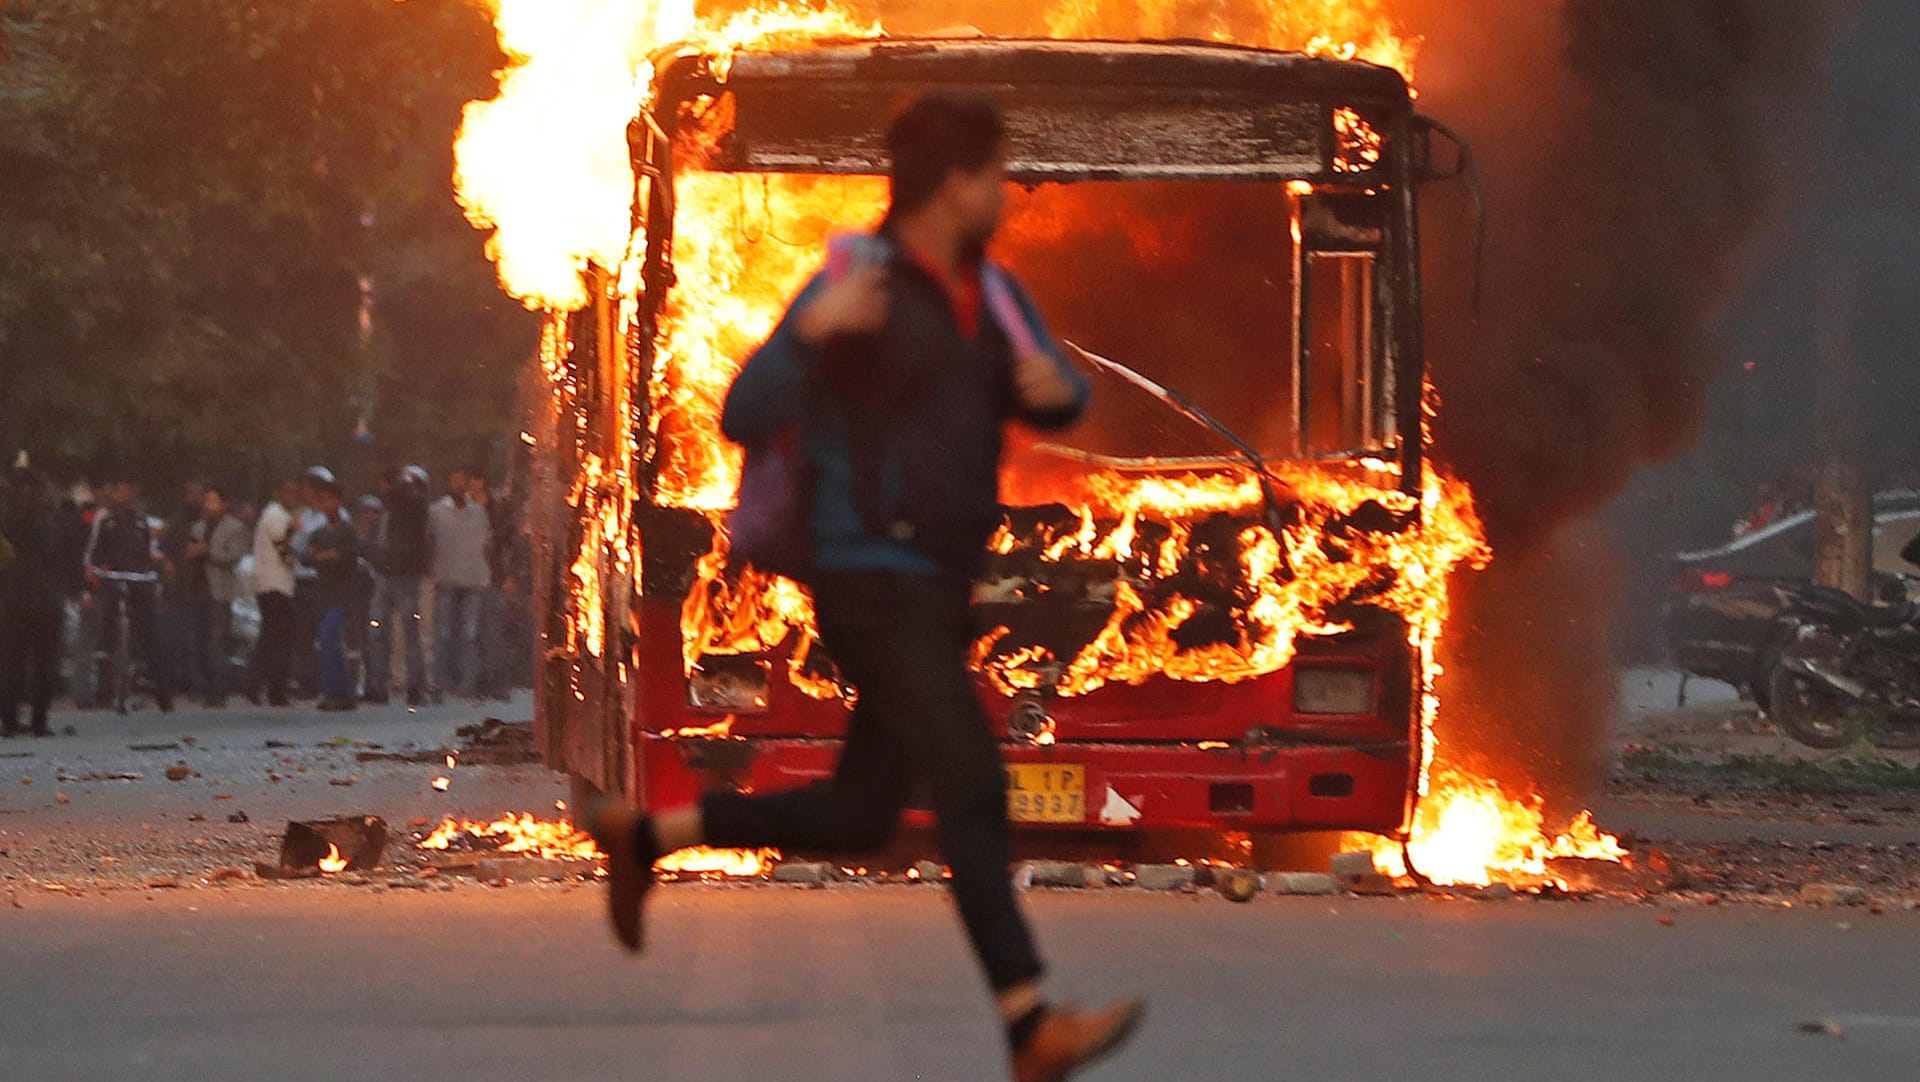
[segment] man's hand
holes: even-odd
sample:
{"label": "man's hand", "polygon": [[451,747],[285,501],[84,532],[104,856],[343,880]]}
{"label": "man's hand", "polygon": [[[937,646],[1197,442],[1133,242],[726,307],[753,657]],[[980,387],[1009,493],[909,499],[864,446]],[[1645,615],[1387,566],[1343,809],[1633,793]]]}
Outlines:
{"label": "man's hand", "polygon": [[886,289],[886,269],[878,265],[869,265],[855,270],[843,278],[829,284],[795,316],[794,331],[801,339],[811,345],[820,346],[834,337],[876,333],[882,328],[888,313],[889,305]]}
{"label": "man's hand", "polygon": [[1029,411],[1043,413],[1069,409],[1076,403],[1076,389],[1058,364],[1047,354],[1036,350],[1023,352],[1014,359],[1014,374],[1016,389],[1022,406]]}

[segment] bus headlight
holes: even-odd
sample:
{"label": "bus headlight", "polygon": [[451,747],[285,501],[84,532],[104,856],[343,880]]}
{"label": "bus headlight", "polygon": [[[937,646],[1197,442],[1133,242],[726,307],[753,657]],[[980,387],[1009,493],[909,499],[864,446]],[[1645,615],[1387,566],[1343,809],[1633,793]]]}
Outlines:
{"label": "bus headlight", "polygon": [[696,711],[716,713],[757,714],[768,712],[770,699],[771,664],[764,659],[736,656],[704,655],[695,670],[688,678],[688,705]]}
{"label": "bus headlight", "polygon": [[1375,713],[1375,675],[1372,671],[1362,670],[1302,668],[1294,672],[1294,710],[1297,715],[1362,715]]}

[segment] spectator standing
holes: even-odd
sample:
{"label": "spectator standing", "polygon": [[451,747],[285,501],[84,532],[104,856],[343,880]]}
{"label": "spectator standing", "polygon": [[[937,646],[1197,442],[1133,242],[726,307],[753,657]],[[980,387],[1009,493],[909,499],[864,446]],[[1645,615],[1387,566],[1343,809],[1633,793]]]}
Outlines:
{"label": "spectator standing", "polygon": [[347,646],[355,679],[350,681],[364,694],[370,686],[371,654],[376,645],[384,647],[389,643],[383,635],[376,639],[372,612],[384,588],[383,556],[379,543],[385,528],[385,503],[379,496],[367,494],[355,501],[352,525],[355,533],[357,554],[352,603],[347,622]]}
{"label": "spectator standing", "polygon": [[341,489],[335,481],[310,479],[309,486],[316,510],[322,517],[321,525],[310,534],[300,561],[314,571],[307,591],[316,615],[317,662],[320,685],[319,709],[326,711],[354,710],[355,702],[346,653],[346,628],[359,577],[356,534],[350,517],[343,510]]}
{"label": "spectator standing", "polygon": [[424,585],[430,570],[429,512],[430,480],[424,468],[410,464],[389,479],[384,520],[376,535],[376,561],[382,577],[369,620],[370,636],[366,699],[372,703],[386,703],[392,691],[392,672],[395,649],[405,650],[406,700],[409,706],[423,705],[431,688],[423,642],[429,634],[422,603]]}
{"label": "spectator standing", "polygon": [[49,712],[58,676],[65,603],[81,586],[78,561],[67,558],[64,530],[55,512],[47,506],[45,486],[39,477],[26,469],[15,469],[7,503],[0,515],[0,736],[13,737],[21,733],[19,712],[23,703],[28,707],[31,731],[37,737],[50,737]]}
{"label": "spectator standing", "polygon": [[294,598],[295,628],[295,645],[293,655],[292,684],[301,697],[317,696],[317,630],[320,608],[315,592],[318,570],[303,558],[313,535],[328,523],[328,518],[317,509],[325,488],[337,485],[336,478],[327,467],[315,465],[306,470],[301,479],[303,506],[295,518],[295,528],[291,544],[295,582]]}
{"label": "spectator standing", "polygon": [[118,646],[124,605],[128,657],[144,660],[158,705],[164,713],[173,710],[172,687],[169,658],[160,650],[157,631],[159,600],[158,582],[160,566],[153,531],[139,504],[139,485],[123,477],[109,485],[109,505],[95,516],[84,560],[89,581],[102,585],[101,624],[104,642]]}
{"label": "spectator standing", "polygon": [[205,485],[195,480],[184,485],[181,508],[166,522],[161,545],[164,560],[162,577],[163,623],[163,645],[177,690],[186,695],[207,694],[208,680],[205,663],[208,652],[206,643],[208,598],[206,575],[207,527],[205,516]]}
{"label": "spectator standing", "polygon": [[473,472],[469,477],[470,501],[486,513],[488,525],[486,555],[488,570],[488,585],[482,592],[479,643],[479,664],[476,691],[483,698],[497,700],[508,699],[509,675],[505,654],[506,610],[504,553],[501,547],[502,537],[510,528],[506,506],[496,500],[485,476]]}
{"label": "spectator standing", "polygon": [[232,654],[232,607],[238,593],[237,568],[250,550],[250,536],[247,526],[231,513],[225,491],[217,487],[209,487],[204,498],[204,521],[206,533],[206,551],[204,559],[204,666],[207,678],[206,702],[209,707],[224,707],[228,691]]}
{"label": "spectator standing", "polygon": [[294,597],[296,587],[292,551],[296,515],[301,509],[301,482],[288,478],[277,485],[273,500],[262,510],[255,530],[253,549],[256,593],[261,615],[261,630],[254,661],[254,678],[271,706],[288,705],[288,689],[297,637],[297,619]]}
{"label": "spectator standing", "polygon": [[470,499],[470,477],[479,472],[458,468],[449,477],[448,494],[431,506],[428,521],[432,572],[435,584],[436,661],[439,668],[439,688],[471,699],[477,691],[479,633],[483,596],[491,581],[486,554],[492,534],[487,512]]}

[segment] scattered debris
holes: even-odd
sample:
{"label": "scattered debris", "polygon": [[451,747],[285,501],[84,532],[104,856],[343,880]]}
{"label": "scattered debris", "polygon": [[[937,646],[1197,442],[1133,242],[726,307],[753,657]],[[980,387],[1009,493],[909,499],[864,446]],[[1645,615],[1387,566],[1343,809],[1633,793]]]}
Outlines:
{"label": "scattered debris", "polygon": [[217,869],[206,877],[208,882],[216,884],[242,881],[246,880],[249,874],[246,869],[232,866]]}
{"label": "scattered debris", "polygon": [[1233,902],[1240,903],[1248,903],[1263,890],[1263,881],[1258,873],[1242,869],[1216,869],[1214,876],[1214,889],[1222,896]]}
{"label": "scattered debris", "polygon": [[1339,883],[1332,874],[1299,872],[1274,872],[1265,877],[1265,889],[1271,893],[1289,895],[1327,896],[1339,893]]}
{"label": "scattered debris", "polygon": [[182,762],[166,768],[165,775],[167,779],[174,782],[184,781],[193,775],[192,769]]}
{"label": "scattered debris", "polygon": [[1330,873],[1344,885],[1349,881],[1368,875],[1378,874],[1379,870],[1372,852],[1356,851],[1337,854],[1330,859]]}
{"label": "scattered debris", "polygon": [[781,863],[773,869],[772,876],[773,881],[781,883],[794,883],[815,886],[823,886],[835,877],[836,871],[832,865],[825,863],[795,863]]}
{"label": "scattered debris", "polygon": [[1087,885],[1088,871],[1085,865],[1072,862],[1044,861],[1029,861],[1022,864],[1017,875],[1023,885],[1037,887],[1081,888]]}
{"label": "scattered debris", "polygon": [[329,779],[329,785],[336,787],[350,787],[356,784],[359,777],[357,773],[344,778],[336,777]]}
{"label": "scattered debris", "polygon": [[[278,863],[281,869],[290,871],[317,870],[364,870],[378,866],[388,840],[388,829],[383,819],[372,816],[328,820],[288,822]],[[337,867],[327,867],[335,861],[340,862]]]}
{"label": "scattered debris", "polygon": [[109,781],[139,781],[144,780],[144,774],[136,772],[98,772],[77,776],[64,773],[59,774],[57,779],[63,783]]}
{"label": "scattered debris", "polygon": [[1400,886],[1393,877],[1379,872],[1372,872],[1346,880],[1342,884],[1348,892],[1359,896],[1378,897],[1394,896],[1400,893]]}
{"label": "scattered debris", "polygon": [[1142,889],[1161,891],[1178,890],[1193,885],[1195,878],[1195,870],[1191,865],[1169,864],[1165,865],[1143,865],[1135,868],[1135,884]]}
{"label": "scattered debris", "polygon": [[486,718],[476,725],[464,726],[455,731],[463,742],[458,754],[462,765],[512,765],[535,764],[542,761],[535,743],[532,721],[508,722],[495,718]]}
{"label": "scattered debris", "polygon": [[1844,1040],[1845,1030],[1839,1023],[1831,1021],[1813,1021],[1802,1023],[1797,1027],[1799,1031],[1811,1035],[1823,1036]]}
{"label": "scattered debris", "polygon": [[1864,888],[1848,884],[1828,883],[1808,883],[1800,890],[1799,899],[1803,904],[1834,907],[1866,906],[1871,898]]}
{"label": "scattered debris", "polygon": [[181,743],[163,743],[131,744],[127,746],[129,750],[144,752],[167,751],[176,751],[181,749]]}
{"label": "scattered debris", "polygon": [[481,860],[473,865],[473,874],[476,880],[489,885],[501,886],[513,881],[526,881],[543,879],[564,881],[593,874],[597,867],[595,862],[547,858],[529,857]]}
{"label": "scattered debris", "polygon": [[249,823],[251,819],[243,809],[230,814],[228,817],[228,823],[241,824]]}

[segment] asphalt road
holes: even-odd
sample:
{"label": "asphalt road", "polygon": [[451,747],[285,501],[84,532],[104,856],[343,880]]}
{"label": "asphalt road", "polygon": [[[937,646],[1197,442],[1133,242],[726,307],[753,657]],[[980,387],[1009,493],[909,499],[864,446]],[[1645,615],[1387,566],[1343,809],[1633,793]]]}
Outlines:
{"label": "asphalt road", "polygon": [[[1002,1076],[993,1022],[940,887],[668,887],[658,896],[652,953],[636,961],[616,952],[599,920],[598,887],[374,893],[338,884],[30,897],[0,911],[0,1075],[10,1079],[639,1079],[987,1080]],[[1912,1078],[1920,1067],[1920,1019],[1912,993],[1916,914],[1553,903],[1266,898],[1238,907],[1216,897],[1088,892],[1029,896],[1061,992],[1090,998],[1131,989],[1151,996],[1151,1020],[1128,1053],[1087,1077],[1108,1080],[1338,1078],[1795,1080]],[[1808,1035],[1799,1026],[1831,1020],[1839,1035]]]}

